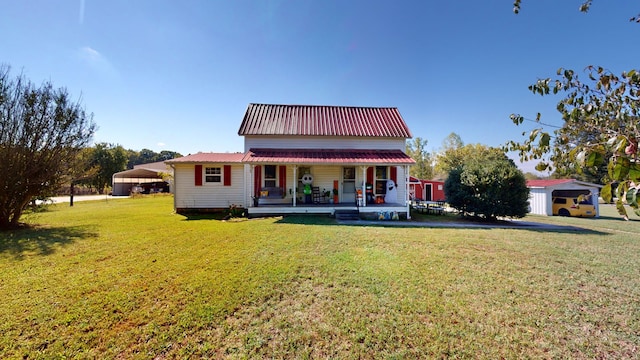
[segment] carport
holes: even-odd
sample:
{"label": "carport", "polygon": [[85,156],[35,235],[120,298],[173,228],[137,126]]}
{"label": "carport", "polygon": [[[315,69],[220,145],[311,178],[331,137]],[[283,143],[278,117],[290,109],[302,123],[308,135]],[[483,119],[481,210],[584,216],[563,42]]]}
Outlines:
{"label": "carport", "polygon": [[527,186],[530,190],[530,213],[534,214],[552,216],[552,199],[556,196],[564,196],[568,197],[580,195],[590,195],[595,208],[596,217],[599,217],[599,193],[602,185],[595,184],[572,179],[550,179],[546,180],[527,180]]}
{"label": "carport", "polygon": [[129,195],[133,187],[139,185],[147,192],[168,192],[170,189],[169,184],[163,179],[162,174],[172,173],[172,169],[166,166],[165,162],[156,162],[152,163],[135,165],[133,169],[127,170],[113,174],[112,179],[112,192],[114,196],[122,196]]}

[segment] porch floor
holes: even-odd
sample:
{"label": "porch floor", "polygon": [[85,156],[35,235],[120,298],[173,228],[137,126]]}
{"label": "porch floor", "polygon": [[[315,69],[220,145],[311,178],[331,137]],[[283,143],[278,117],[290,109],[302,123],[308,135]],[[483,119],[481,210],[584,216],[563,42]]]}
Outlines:
{"label": "porch floor", "polygon": [[261,205],[256,207],[248,207],[248,215],[271,215],[294,214],[326,214],[333,215],[336,210],[357,210],[361,213],[377,213],[382,211],[387,212],[391,212],[395,211],[400,213],[407,212],[408,206],[399,203],[369,204],[366,206],[357,206],[353,203],[349,203],[329,204],[322,203],[318,204],[296,204],[295,208],[292,204]]}

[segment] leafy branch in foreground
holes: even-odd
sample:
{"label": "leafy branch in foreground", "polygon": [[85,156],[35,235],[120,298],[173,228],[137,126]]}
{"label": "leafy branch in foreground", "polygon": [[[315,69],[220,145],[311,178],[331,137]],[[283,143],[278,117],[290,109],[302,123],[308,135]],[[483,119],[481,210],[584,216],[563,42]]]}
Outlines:
{"label": "leafy branch in foreground", "polygon": [[[591,7],[592,3],[592,0],[586,0],[580,5],[579,10],[582,12],[587,13]],[[521,8],[521,0],[514,0],[513,7],[514,5],[513,11],[516,15],[520,12]],[[628,20],[631,22],[635,22],[640,23],[640,15],[637,15],[632,17]]]}
{"label": "leafy branch in foreground", "polygon": [[[615,194],[618,212],[626,218],[625,202],[633,208],[636,214],[640,215],[638,200],[640,193],[640,162],[638,158],[638,141],[640,137],[640,73],[633,69],[618,76],[600,67],[589,66],[585,69],[589,79],[586,83],[580,80],[573,70],[563,69],[558,70],[556,79],[541,79],[529,87],[529,91],[542,96],[560,93],[566,93],[565,97],[557,104],[557,110],[561,113],[564,125],[551,134],[540,127],[530,132],[523,142],[509,141],[506,146],[506,150],[518,152],[522,161],[541,160],[535,168],[540,171],[552,169],[552,165],[574,163],[584,168],[596,168],[606,163],[608,172],[605,186],[600,193],[605,201],[610,202]],[[518,114],[511,114],[511,120],[518,125],[522,124],[524,117]],[[539,123],[541,115],[537,114],[535,121]],[[549,161],[542,160],[550,153]]]}

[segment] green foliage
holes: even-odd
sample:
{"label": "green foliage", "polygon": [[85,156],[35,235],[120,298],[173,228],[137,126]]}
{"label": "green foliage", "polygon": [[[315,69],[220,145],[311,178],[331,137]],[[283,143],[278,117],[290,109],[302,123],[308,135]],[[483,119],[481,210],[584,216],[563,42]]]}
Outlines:
{"label": "green foliage", "polygon": [[[561,114],[564,122],[563,126],[550,134],[542,127],[535,130],[522,142],[509,141],[505,149],[518,152],[522,160],[543,160],[546,156],[556,166],[567,169],[572,165],[576,168],[589,170],[602,175],[603,181],[611,184],[619,183],[618,189],[629,189],[640,183],[640,164],[638,149],[638,139],[640,139],[640,74],[635,70],[624,72],[619,76],[613,74],[601,67],[590,66],[585,70],[588,78],[584,83],[574,71],[560,68],[557,73],[557,78],[539,80],[528,88],[535,94],[543,95],[565,93],[564,97],[558,102],[557,109]],[[617,201],[620,214],[627,218],[624,196],[618,196]],[[516,124],[521,124],[524,119],[521,115],[512,114],[511,119]],[[539,168],[548,169],[552,167],[548,161],[540,161]],[[637,204],[628,204],[640,215]],[[539,114],[535,121],[541,124]],[[604,200],[611,201],[611,197]]]}
{"label": "green foliage", "polygon": [[472,154],[460,165],[451,170],[444,187],[447,204],[466,215],[471,215],[491,220],[501,217],[522,218],[528,213],[528,204],[529,192],[524,175],[511,160],[507,158],[501,150],[493,148],[486,148],[482,151]]}
{"label": "green foliage", "polygon": [[[592,2],[592,0],[586,0],[580,5],[579,10],[584,13],[588,12],[591,6]],[[514,6],[513,10],[515,14],[519,13],[521,9],[521,0],[514,0],[513,6]]]}
{"label": "green foliage", "polygon": [[238,218],[245,217],[245,209],[241,206],[233,204],[231,204],[227,210],[227,217],[230,218]]}
{"label": "green foliage", "polygon": [[145,164],[156,162],[165,161],[183,156],[179,153],[174,151],[163,150],[159,153],[157,153],[152,150],[146,148],[139,151],[131,150],[132,149],[126,150],[128,162],[127,163],[127,168],[132,169],[134,165]]}
{"label": "green foliage", "polygon": [[11,79],[8,67],[0,66],[0,229],[17,227],[22,213],[33,199],[49,197],[63,184],[73,179],[82,150],[92,138],[95,128],[91,115],[87,115],[79,102],[73,102],[64,88],[55,89],[49,81],[38,87],[21,75]]}
{"label": "green foliage", "polygon": [[[588,12],[592,4],[592,0],[587,0],[580,4],[579,11],[586,13]],[[513,7],[514,5],[513,11],[516,15],[517,14],[519,13],[521,9],[521,0],[514,0],[514,2]],[[636,22],[640,23],[640,15],[637,15],[632,17],[628,20],[631,22]]]}
{"label": "green foliage", "polygon": [[433,179],[433,174],[432,159],[430,155],[426,150],[427,140],[417,137],[411,141],[407,141],[406,146],[406,154],[416,161],[416,164],[411,167],[410,171],[410,175],[420,179]]}
{"label": "green foliage", "polygon": [[448,175],[450,171],[463,165],[469,161],[469,159],[473,159],[477,157],[491,157],[497,154],[504,155],[504,154],[501,150],[489,148],[481,144],[468,144],[461,147],[446,149],[445,151],[438,154],[435,169],[436,167],[437,172],[443,174]]}
{"label": "green foliage", "polygon": [[[451,170],[461,164],[466,151],[473,151],[471,148],[465,147],[464,143],[459,135],[453,132],[452,132],[442,141],[442,148],[435,157],[434,172],[438,178],[445,180]],[[464,148],[467,150],[459,150]]]}
{"label": "green foliage", "polygon": [[100,194],[104,193],[105,188],[112,185],[112,174],[125,170],[127,162],[127,154],[124,148],[119,145],[104,143],[97,143],[91,151],[90,160],[90,166],[94,169],[92,177],[87,180],[88,184],[96,188]]}

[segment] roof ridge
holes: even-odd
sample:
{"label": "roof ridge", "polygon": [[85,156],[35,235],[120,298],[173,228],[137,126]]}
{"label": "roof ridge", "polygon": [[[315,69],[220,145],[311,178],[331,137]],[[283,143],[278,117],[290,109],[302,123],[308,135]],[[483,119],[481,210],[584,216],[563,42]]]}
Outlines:
{"label": "roof ridge", "polygon": [[365,108],[374,109],[397,109],[397,106],[368,106],[346,105],[331,105],[309,104],[284,104],[262,103],[249,103],[249,105],[270,106],[277,106],[300,107],[319,107],[342,108],[362,108],[367,109]]}

